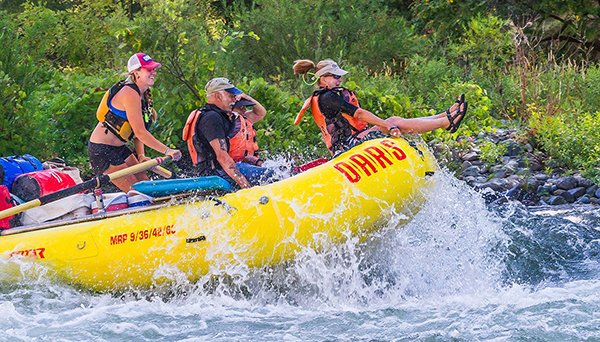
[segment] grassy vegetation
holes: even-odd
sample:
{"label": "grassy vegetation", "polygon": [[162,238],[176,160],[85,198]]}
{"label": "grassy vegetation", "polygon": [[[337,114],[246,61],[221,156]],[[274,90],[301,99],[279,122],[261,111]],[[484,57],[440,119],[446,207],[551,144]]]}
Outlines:
{"label": "grassy vegetation", "polygon": [[[580,171],[600,182],[600,53],[597,1],[556,2],[551,0],[508,2],[499,9],[494,1],[465,0],[393,1],[313,1],[239,0],[221,1],[147,0],[49,0],[43,3],[14,0],[0,0],[0,109],[0,155],[31,153],[43,159],[58,156],[85,169],[87,165],[86,140],[96,123],[95,110],[105,90],[122,76],[128,56],[142,50],[162,63],[153,95],[159,111],[159,121],[152,131],[157,137],[185,150],[180,133],[188,113],[204,102],[204,83],[214,76],[226,76],[265,105],[269,116],[257,126],[260,146],[270,153],[284,152],[325,155],[316,126],[307,117],[300,126],[292,126],[294,117],[313,88],[294,76],[290,68],[295,59],[335,59],[350,72],[345,85],[356,90],[362,106],[385,118],[392,115],[414,117],[445,110],[459,93],[466,93],[470,105],[469,115],[458,133],[436,132],[424,135],[426,139],[454,140],[458,134],[467,136],[509,125],[528,133],[527,139],[550,156],[552,164],[573,172]],[[497,151],[490,149],[490,159]]]}

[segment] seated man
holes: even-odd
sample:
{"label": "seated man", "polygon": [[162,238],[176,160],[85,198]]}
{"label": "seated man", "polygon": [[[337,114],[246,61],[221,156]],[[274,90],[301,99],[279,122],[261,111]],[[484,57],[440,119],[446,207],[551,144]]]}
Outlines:
{"label": "seated man", "polygon": [[222,177],[234,185],[245,188],[260,184],[273,174],[270,170],[243,162],[236,163],[229,154],[230,138],[235,127],[235,117],[232,111],[234,103],[242,98],[243,92],[236,87],[226,78],[213,78],[205,86],[207,102],[203,107],[190,113],[183,131],[183,139],[187,141],[190,156],[199,176],[217,175]]}

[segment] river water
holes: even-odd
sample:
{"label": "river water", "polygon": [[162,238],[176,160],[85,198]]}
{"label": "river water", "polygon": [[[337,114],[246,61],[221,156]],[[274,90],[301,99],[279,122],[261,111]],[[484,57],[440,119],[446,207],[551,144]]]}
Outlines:
{"label": "river water", "polygon": [[399,227],[404,218],[398,214],[382,229],[365,241],[353,238],[341,245],[329,246],[319,253],[307,248],[294,261],[268,269],[238,269],[235,276],[208,277],[195,285],[181,285],[174,290],[142,293],[106,294],[92,293],[53,281],[40,272],[13,283],[0,282],[0,341],[70,340],[185,341],[223,340],[228,341],[467,341],[482,340],[505,341],[563,341],[600,340],[600,208],[591,206],[543,207],[525,207],[512,201],[486,203],[482,195],[447,174],[439,173],[434,189],[419,214],[406,225]]}

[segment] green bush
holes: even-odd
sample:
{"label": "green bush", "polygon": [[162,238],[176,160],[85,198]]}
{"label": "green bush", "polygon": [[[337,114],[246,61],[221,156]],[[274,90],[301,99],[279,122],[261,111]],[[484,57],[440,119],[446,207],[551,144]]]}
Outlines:
{"label": "green bush", "polygon": [[419,36],[414,34],[412,27],[402,16],[390,9],[385,1],[351,2],[339,0],[315,2],[310,0],[304,0],[289,2],[273,0],[256,0],[250,8],[244,8],[243,1],[233,15],[241,30],[254,32],[260,39],[245,39],[241,41],[241,48],[237,56],[240,68],[247,73],[258,73],[275,79],[280,75],[290,75],[293,61],[302,58],[307,58],[316,61],[327,58],[332,58],[338,61],[365,66],[373,70],[380,71],[386,68],[396,68],[408,57],[420,49],[422,44]]}
{"label": "green bush", "polygon": [[42,113],[28,111],[23,108],[29,94],[40,84],[46,81],[54,71],[43,66],[39,66],[28,56],[29,46],[22,38],[19,32],[17,23],[5,12],[0,12],[0,54],[0,104],[0,152],[0,156],[38,152],[43,150],[44,146],[39,139],[37,132],[43,130],[45,121],[41,119]]}
{"label": "green bush", "polygon": [[562,113],[554,116],[546,115],[532,106],[530,106],[531,115],[529,126],[535,128],[534,135],[536,140],[549,155],[550,157],[561,165],[573,170],[578,170],[582,172],[586,175],[595,177],[596,182],[600,182],[600,176],[597,172],[600,167],[600,111],[593,113],[584,113],[580,114],[572,113]]}
{"label": "green bush", "polygon": [[508,144],[497,144],[490,141],[484,141],[479,147],[481,151],[481,155],[480,158],[487,166],[491,166],[498,162],[502,156],[506,154],[508,150]]}
{"label": "green bush", "polygon": [[35,134],[36,144],[32,144],[31,147],[37,146],[42,147],[38,152],[30,151],[43,159],[55,157],[60,157],[73,164],[87,166],[87,144],[89,137],[97,122],[95,113],[105,90],[101,87],[106,80],[97,76],[88,76],[75,72],[66,72],[56,73],[54,78],[40,86],[28,96],[24,104],[24,110],[30,113],[39,113],[36,118],[44,125]]}

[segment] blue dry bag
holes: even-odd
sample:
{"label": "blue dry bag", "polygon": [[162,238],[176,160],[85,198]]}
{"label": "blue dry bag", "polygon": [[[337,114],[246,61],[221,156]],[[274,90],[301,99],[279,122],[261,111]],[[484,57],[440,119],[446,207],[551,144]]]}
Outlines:
{"label": "blue dry bag", "polygon": [[43,170],[43,165],[37,158],[28,154],[21,156],[0,157],[0,178],[1,184],[6,186],[10,190],[13,182],[17,176],[26,173],[41,170]]}

